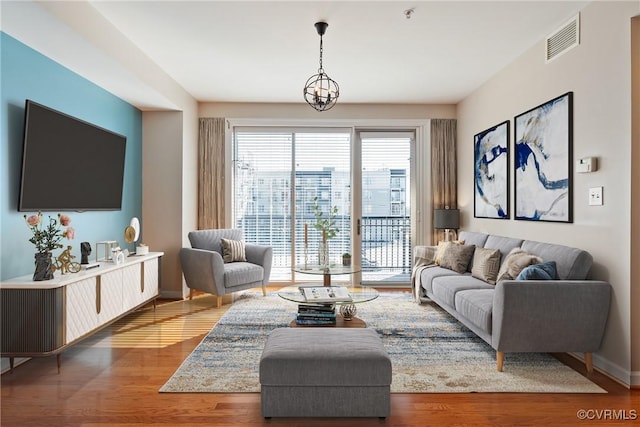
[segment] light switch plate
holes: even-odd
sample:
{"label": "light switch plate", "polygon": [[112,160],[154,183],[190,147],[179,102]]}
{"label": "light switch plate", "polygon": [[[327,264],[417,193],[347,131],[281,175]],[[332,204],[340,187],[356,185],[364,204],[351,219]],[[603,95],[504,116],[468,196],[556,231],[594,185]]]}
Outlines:
{"label": "light switch plate", "polygon": [[603,205],[603,187],[595,187],[589,189],[589,205],[592,206],[598,206]]}

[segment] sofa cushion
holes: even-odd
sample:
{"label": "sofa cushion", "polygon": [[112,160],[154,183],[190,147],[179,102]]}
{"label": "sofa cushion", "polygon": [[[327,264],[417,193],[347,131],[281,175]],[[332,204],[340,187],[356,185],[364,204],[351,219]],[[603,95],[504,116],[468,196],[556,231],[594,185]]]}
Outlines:
{"label": "sofa cushion", "polygon": [[463,275],[445,276],[435,278],[432,282],[432,290],[434,298],[438,303],[447,305],[452,308],[455,307],[455,296],[457,292],[472,289],[493,289],[493,286],[478,279],[474,278],[467,274]]}
{"label": "sofa cushion", "polygon": [[234,240],[222,238],[221,240],[222,248],[223,261],[226,263],[237,262],[242,262],[247,261],[245,251],[245,242],[241,240]]}
{"label": "sofa cushion", "polygon": [[492,249],[477,247],[473,255],[471,275],[490,284],[495,284],[500,266],[501,254],[498,249]]}
{"label": "sofa cushion", "polygon": [[475,289],[471,290],[465,290],[457,292],[455,298],[455,308],[457,312],[476,326],[490,335],[492,332],[492,315],[494,290],[484,289]]}
{"label": "sofa cushion", "polygon": [[244,285],[257,282],[262,282],[264,275],[264,270],[262,266],[246,262],[235,262],[233,263],[225,264],[224,275],[224,287],[229,288],[240,285]]}
{"label": "sofa cushion", "polygon": [[464,244],[474,245],[477,247],[484,247],[486,241],[489,235],[484,233],[473,232],[467,231],[460,231],[458,238],[466,243]]}
{"label": "sofa cushion", "polygon": [[475,245],[453,244],[447,246],[441,258],[440,263],[441,267],[450,269],[458,273],[463,273],[467,271],[467,268],[475,250]]}
{"label": "sofa cushion", "polygon": [[543,262],[541,258],[531,254],[520,248],[514,248],[506,257],[506,258],[503,262],[498,274],[497,281],[504,280],[512,280],[516,278],[525,267],[535,264]]}
{"label": "sofa cushion", "polygon": [[432,280],[438,277],[449,276],[459,276],[459,274],[449,269],[443,268],[438,266],[434,266],[429,268],[425,268],[420,275],[421,285],[423,289],[425,289],[426,294],[428,295],[432,293]]}
{"label": "sofa cushion", "polygon": [[522,244],[523,240],[509,237],[497,236],[493,235],[489,235],[486,242],[484,246],[485,248],[496,249],[500,249],[502,262],[503,264],[508,254],[515,248],[519,248]]}
{"label": "sofa cushion", "polygon": [[558,278],[562,280],[585,280],[592,265],[592,256],[587,252],[580,249],[554,244],[537,242],[528,240],[523,242],[522,248],[528,252],[548,260],[552,260],[556,262]]}
{"label": "sofa cushion", "polygon": [[516,278],[516,280],[553,280],[557,279],[556,264],[554,260],[547,262],[531,265],[523,269]]}
{"label": "sofa cushion", "polygon": [[445,252],[449,246],[454,245],[462,245],[466,242],[460,240],[456,240],[454,241],[440,241],[438,244],[435,256],[435,260],[434,260],[437,265],[440,265],[441,262]]}
{"label": "sofa cushion", "polygon": [[237,240],[244,240],[242,229],[207,229],[205,230],[198,230],[189,232],[188,237],[191,244],[192,248],[201,249],[212,251],[215,251],[222,255],[222,248],[221,239],[223,238]]}

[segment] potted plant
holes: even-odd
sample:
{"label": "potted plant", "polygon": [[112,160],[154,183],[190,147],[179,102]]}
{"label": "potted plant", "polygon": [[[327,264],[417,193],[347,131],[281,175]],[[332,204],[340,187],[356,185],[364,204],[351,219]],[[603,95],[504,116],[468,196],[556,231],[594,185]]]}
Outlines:
{"label": "potted plant", "polygon": [[344,253],[342,256],[342,262],[343,266],[350,266],[351,264],[351,255],[348,253]]}

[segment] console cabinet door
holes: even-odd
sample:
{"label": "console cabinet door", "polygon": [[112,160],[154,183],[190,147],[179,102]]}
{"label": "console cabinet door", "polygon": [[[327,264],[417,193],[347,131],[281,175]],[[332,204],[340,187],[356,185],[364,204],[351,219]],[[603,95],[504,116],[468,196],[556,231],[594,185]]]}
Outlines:
{"label": "console cabinet door", "polygon": [[95,329],[98,325],[97,300],[97,278],[93,277],[70,284],[66,288],[66,334],[65,345],[72,342]]}
{"label": "console cabinet door", "polygon": [[142,302],[142,294],[140,285],[142,278],[142,263],[137,263],[130,266],[128,266],[122,269],[122,311],[125,312],[141,304]]}
{"label": "console cabinet door", "polygon": [[98,295],[100,302],[100,310],[98,314],[98,324],[99,326],[115,318],[123,313],[122,291],[123,275],[123,268],[100,275],[100,294]]}
{"label": "console cabinet door", "polygon": [[143,263],[143,276],[142,281],[143,285],[142,294],[142,301],[146,301],[152,298],[157,296],[159,292],[159,262],[158,258],[153,258],[155,259],[148,260]]}

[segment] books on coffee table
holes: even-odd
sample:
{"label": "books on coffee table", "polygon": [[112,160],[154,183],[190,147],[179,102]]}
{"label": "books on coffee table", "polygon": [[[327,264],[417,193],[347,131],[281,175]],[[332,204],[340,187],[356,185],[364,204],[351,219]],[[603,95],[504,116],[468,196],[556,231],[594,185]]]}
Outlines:
{"label": "books on coffee table", "polygon": [[298,304],[298,312],[295,320],[297,325],[336,325],[336,318],[335,305],[331,304]]}
{"label": "books on coffee table", "polygon": [[351,302],[352,298],[347,289],[347,288],[340,286],[330,286],[310,287],[302,286],[298,288],[308,303],[326,303],[347,302]]}

